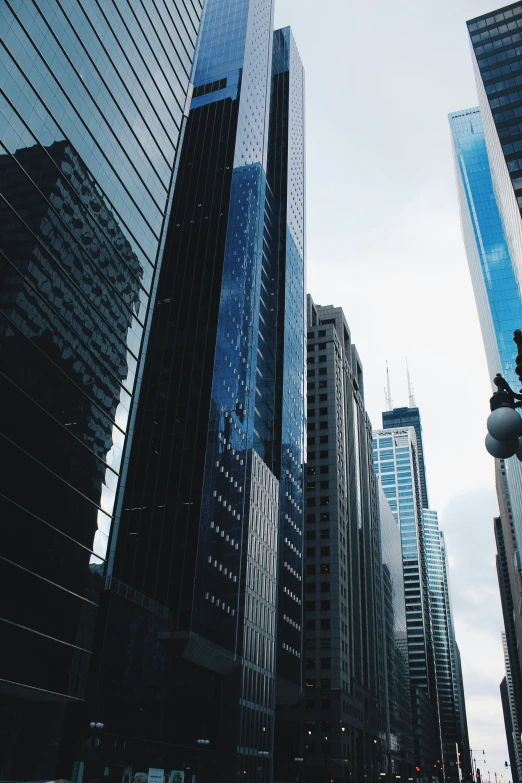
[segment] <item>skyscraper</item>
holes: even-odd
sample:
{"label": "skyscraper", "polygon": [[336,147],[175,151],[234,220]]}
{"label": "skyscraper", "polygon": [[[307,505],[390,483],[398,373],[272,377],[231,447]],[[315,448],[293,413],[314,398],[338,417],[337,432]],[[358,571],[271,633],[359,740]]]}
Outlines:
{"label": "skyscraper", "polygon": [[384,698],[384,654],[379,526],[376,483],[371,464],[371,426],[365,410],[362,366],[341,308],[316,305],[308,295],[307,363],[308,369],[308,452],[306,486],[305,625],[305,691],[303,701],[298,710],[288,706],[278,711],[278,727],[300,721],[299,744],[281,746],[277,780],[295,780],[299,773],[299,758],[304,758],[307,781],[321,781],[327,778],[359,780],[377,778],[386,760]]}
{"label": "skyscraper", "polygon": [[500,689],[507,743],[513,783],[519,783],[518,771],[513,738],[513,726],[512,722],[507,681],[505,675],[500,684]]}
{"label": "skyscraper", "polygon": [[427,567],[424,551],[424,537],[416,434],[413,426],[379,430],[373,432],[373,446],[374,468],[395,518],[400,526],[406,606],[408,657],[415,735],[415,761],[423,776],[431,775],[433,765],[440,756],[440,731],[437,702]]}
{"label": "skyscraper", "polygon": [[522,747],[520,731],[520,725],[518,721],[517,707],[516,706],[509,652],[506,639],[506,634],[502,631],[502,643],[504,655],[507,688],[512,730],[512,737],[514,752],[516,763],[516,768],[519,779],[522,777]]}
{"label": "skyscraper", "polygon": [[379,483],[379,510],[382,569],[383,615],[386,665],[385,688],[385,699],[387,750],[388,759],[387,772],[392,780],[397,776],[413,777],[414,751],[411,699],[408,658],[408,648],[401,538],[399,526]]}
{"label": "skyscraper", "polygon": [[435,674],[442,749],[441,763],[444,781],[459,781],[459,760],[462,767],[461,771],[466,772],[469,756],[467,752],[469,746],[465,716],[464,691],[457,652],[449,583],[449,573],[444,535],[439,529],[437,511],[422,509],[422,521],[424,548],[429,594],[431,623],[435,668]]}
{"label": "skyscraper", "polygon": [[522,3],[516,2],[471,20],[467,24],[471,42],[473,65],[493,184],[509,250],[519,285],[522,279],[522,225],[520,219],[522,204],[522,94],[520,90],[522,79]]}
{"label": "skyscraper", "polygon": [[[483,111],[475,108],[449,114],[452,135],[458,194],[462,229],[490,376],[500,372],[515,389],[519,383],[514,371],[514,354],[513,331],[522,325],[522,300],[519,287],[516,258],[512,253],[501,203],[497,196],[486,136],[482,125]],[[522,473],[520,462],[515,458],[496,461],[496,487],[505,539],[512,551],[506,562],[506,575],[511,593],[517,596],[521,590],[520,567],[520,552],[522,529]],[[519,642],[509,645],[513,668],[521,669],[522,616],[516,611],[507,622],[506,629],[509,638],[508,626],[514,621],[514,633]],[[520,658],[515,668],[514,655]]]}
{"label": "skyscraper", "polygon": [[382,425],[384,429],[389,429],[409,427],[414,427],[416,436],[416,448],[421,508],[429,508],[424,452],[422,436],[422,428],[419,408],[414,406],[408,407],[395,408],[382,412]]}
{"label": "skyscraper", "polygon": [[2,572],[0,680],[0,777],[7,779],[45,779],[71,776],[75,738],[85,720],[86,687],[118,484],[123,467],[132,402],[138,388],[137,373],[164,235],[201,8],[199,0],[187,5],[178,1],[148,8],[116,1],[108,3],[43,4],[30,1],[0,7],[1,68],[0,225],[0,286],[1,462]]}
{"label": "skyscraper", "polygon": [[[126,738],[126,758],[136,769],[193,770],[199,780],[272,780],[275,704],[299,700],[301,689],[303,463],[304,459],[304,170],[303,69],[289,29],[273,32],[273,0],[210,0],[206,3],[193,78],[194,87],[180,160],[135,424],[127,478],[120,495],[117,537],[113,536],[103,641],[100,646],[97,704],[103,721]],[[114,751],[107,748],[104,764],[114,763]]]}

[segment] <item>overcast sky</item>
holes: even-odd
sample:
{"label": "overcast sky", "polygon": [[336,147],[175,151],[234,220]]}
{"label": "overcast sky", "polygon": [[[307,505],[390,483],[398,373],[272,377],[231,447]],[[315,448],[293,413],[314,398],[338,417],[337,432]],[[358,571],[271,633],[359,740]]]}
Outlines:
{"label": "overcast sky", "polygon": [[500,634],[503,627],[496,575],[493,518],[497,512],[493,462],[483,446],[491,389],[460,227],[447,113],[478,105],[465,20],[502,6],[492,0],[309,0],[276,0],[276,27],[291,24],[306,71],[308,290],[318,304],[343,306],[364,366],[366,404],[374,426],[380,428],[386,360],[390,368],[394,406],[407,405],[406,356],[421,411],[430,503],[439,512],[450,555],[451,586],[457,637],[462,654],[471,747],[487,751],[478,767],[511,780],[504,768],[507,753],[499,687],[504,671]]}

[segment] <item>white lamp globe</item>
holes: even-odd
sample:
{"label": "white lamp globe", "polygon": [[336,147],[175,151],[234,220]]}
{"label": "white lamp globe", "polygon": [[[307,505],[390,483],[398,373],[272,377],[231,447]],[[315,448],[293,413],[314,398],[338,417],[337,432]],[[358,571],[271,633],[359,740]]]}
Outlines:
{"label": "white lamp globe", "polygon": [[485,442],[486,448],[490,455],[498,459],[505,459],[515,455],[519,447],[519,439],[517,438],[507,441],[499,441],[494,438],[488,433],[486,436]]}
{"label": "white lamp globe", "polygon": [[493,438],[498,441],[510,441],[522,435],[522,419],[515,409],[507,406],[502,406],[492,411],[487,421],[487,425],[488,431]]}

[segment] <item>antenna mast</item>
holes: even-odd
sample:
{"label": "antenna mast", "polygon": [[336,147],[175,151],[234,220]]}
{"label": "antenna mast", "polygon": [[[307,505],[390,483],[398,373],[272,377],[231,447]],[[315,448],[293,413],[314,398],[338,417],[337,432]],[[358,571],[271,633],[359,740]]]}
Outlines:
{"label": "antenna mast", "polygon": [[386,367],[387,385],[385,389],[385,402],[387,411],[393,411],[393,403],[391,395],[391,390],[389,370],[387,362],[386,363]]}
{"label": "antenna mast", "polygon": [[408,361],[406,357],[407,377],[408,386],[409,404],[409,408],[415,408],[416,406],[414,392],[414,388],[411,382],[410,374],[409,370]]}

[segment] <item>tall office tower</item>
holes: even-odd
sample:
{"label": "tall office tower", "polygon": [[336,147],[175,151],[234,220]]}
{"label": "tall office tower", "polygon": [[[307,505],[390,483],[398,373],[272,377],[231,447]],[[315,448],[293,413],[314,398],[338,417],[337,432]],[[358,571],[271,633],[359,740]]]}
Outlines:
{"label": "tall office tower", "polygon": [[391,410],[382,412],[382,425],[384,429],[403,428],[411,426],[415,428],[417,449],[416,447],[420,496],[420,500],[422,508],[429,508],[427,485],[422,436],[422,428],[419,407],[407,407],[395,408]]}
{"label": "tall office tower", "polygon": [[509,652],[506,638],[506,634],[502,631],[502,641],[504,656],[508,696],[512,727],[512,732],[515,760],[516,758],[516,768],[519,779],[522,777],[522,747],[520,731],[520,725],[518,720],[517,707],[515,697]]}
{"label": "tall office tower", "polygon": [[408,662],[408,648],[402,551],[400,529],[380,484],[379,485],[379,509],[382,567],[383,614],[386,664],[385,691],[387,750],[388,760],[386,771],[391,780],[399,777],[406,779],[414,776],[414,754],[413,731],[410,686]]}
{"label": "tall office tower", "polygon": [[362,366],[341,308],[316,305],[308,295],[307,359],[308,371],[308,448],[306,502],[305,696],[298,711],[288,707],[277,712],[280,723],[293,722],[299,716],[304,747],[288,746],[275,780],[295,780],[300,770],[295,759],[304,758],[307,781],[322,781],[326,778],[360,780],[377,778],[386,762],[384,700],[384,662],[379,528],[376,483],[371,464],[371,427],[365,410]]}
{"label": "tall office tower", "polygon": [[469,747],[467,727],[465,717],[464,692],[456,645],[449,582],[449,573],[444,535],[439,529],[437,511],[422,509],[422,518],[424,549],[424,556],[427,570],[431,621],[442,752],[441,761],[443,780],[459,782],[459,772],[465,772],[469,757],[466,753]]}
{"label": "tall office tower", "polygon": [[100,647],[96,709],[102,722],[125,740],[97,754],[102,767],[131,764],[135,770],[153,768],[195,774],[198,781],[272,780],[275,702],[297,701],[301,695],[302,555],[304,428],[304,172],[303,71],[290,30],[272,31],[273,0],[207,0],[200,36],[190,110],[181,154],[135,424],[127,478],[120,495],[118,536],[113,538],[104,634]]}
{"label": "tall office tower", "polygon": [[[514,371],[514,354],[513,331],[522,325],[522,300],[519,288],[516,258],[511,252],[508,230],[494,184],[494,167],[488,154],[487,138],[482,125],[483,111],[474,108],[449,114],[453,146],[462,229],[490,376],[500,372],[515,389],[519,383]],[[522,525],[522,469],[516,457],[495,462],[497,493],[506,543],[513,550],[507,561],[510,589],[513,596],[522,595],[520,572],[520,552]],[[510,646],[511,654],[519,656],[518,668],[522,670],[521,650],[522,634],[522,618],[518,609],[514,614],[514,633],[519,642]]]}
{"label": "tall office tower", "polygon": [[513,739],[513,726],[512,722],[507,681],[505,675],[500,684],[500,689],[503,712],[507,744],[513,783],[519,783],[519,778],[517,768],[517,762]]}
{"label": "tall office tower", "polygon": [[519,285],[522,279],[522,224],[520,218],[522,203],[522,95],[520,88],[522,81],[522,2],[516,2],[467,22],[471,43],[473,64],[494,188],[511,257]]}
{"label": "tall office tower", "polygon": [[13,780],[71,778],[75,736],[86,721],[86,684],[115,504],[115,491],[120,478],[144,334],[161,250],[201,9],[200,1],[148,4],[86,0],[71,4],[27,2],[1,4],[0,276],[1,489],[2,549],[0,614],[2,642],[0,656],[0,778]]}
{"label": "tall office tower", "polygon": [[440,735],[430,614],[428,578],[424,549],[422,513],[416,433],[413,426],[379,430],[373,432],[374,469],[381,482],[385,496],[400,527],[406,604],[408,655],[415,736],[415,761],[421,776],[431,775],[434,763],[440,758]]}

